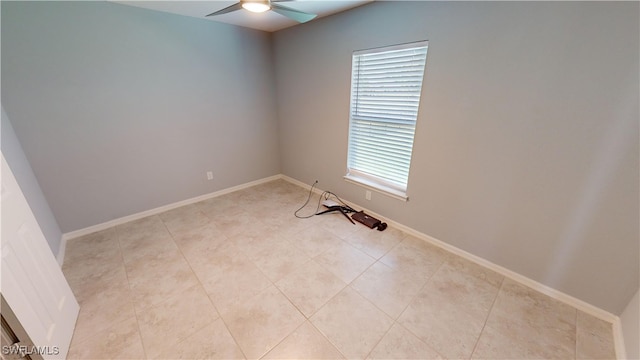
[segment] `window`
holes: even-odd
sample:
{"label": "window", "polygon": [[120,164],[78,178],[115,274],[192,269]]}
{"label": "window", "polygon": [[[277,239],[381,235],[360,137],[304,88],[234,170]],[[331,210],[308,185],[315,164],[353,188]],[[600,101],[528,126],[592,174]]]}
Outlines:
{"label": "window", "polygon": [[348,172],[345,179],[380,191],[403,200],[407,200],[406,194],[416,123],[425,68],[428,42],[420,42],[353,52],[352,61],[351,99],[348,156],[347,160]]}

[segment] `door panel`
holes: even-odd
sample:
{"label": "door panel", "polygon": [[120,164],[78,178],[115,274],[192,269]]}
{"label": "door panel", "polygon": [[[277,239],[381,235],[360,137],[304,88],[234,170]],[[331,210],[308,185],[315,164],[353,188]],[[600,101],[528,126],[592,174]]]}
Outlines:
{"label": "door panel", "polygon": [[1,190],[1,242],[0,291],[33,342],[35,346],[43,350],[42,356],[46,359],[62,359],[66,357],[78,314],[79,306],[55,258],[49,248],[45,238],[22,192],[4,158],[2,157]]}

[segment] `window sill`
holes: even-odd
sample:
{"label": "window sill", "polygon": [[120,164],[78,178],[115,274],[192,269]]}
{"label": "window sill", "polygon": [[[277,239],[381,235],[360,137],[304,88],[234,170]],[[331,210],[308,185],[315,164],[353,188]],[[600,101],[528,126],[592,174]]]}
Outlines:
{"label": "window sill", "polygon": [[396,199],[403,201],[408,201],[408,197],[405,192],[383,185],[371,180],[351,174],[346,174],[343,178],[348,182],[355,184],[383,194]]}

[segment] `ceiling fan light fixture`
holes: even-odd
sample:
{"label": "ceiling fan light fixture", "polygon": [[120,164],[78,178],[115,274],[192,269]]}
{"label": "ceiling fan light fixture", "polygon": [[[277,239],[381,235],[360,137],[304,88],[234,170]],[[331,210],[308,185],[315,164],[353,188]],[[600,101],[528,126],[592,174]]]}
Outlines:
{"label": "ceiling fan light fixture", "polygon": [[[213,16],[225,14],[243,9],[250,11],[259,13],[271,10],[276,13],[303,24],[315,18],[317,15],[300,11],[286,6],[280,5],[276,0],[270,1],[272,0],[241,0],[238,2],[219,10],[205,16]],[[294,0],[278,0],[281,1],[296,1]]]}
{"label": "ceiling fan light fixture", "polygon": [[269,1],[246,1],[242,2],[242,7],[247,10],[253,12],[257,13],[261,13],[270,10],[271,8]]}

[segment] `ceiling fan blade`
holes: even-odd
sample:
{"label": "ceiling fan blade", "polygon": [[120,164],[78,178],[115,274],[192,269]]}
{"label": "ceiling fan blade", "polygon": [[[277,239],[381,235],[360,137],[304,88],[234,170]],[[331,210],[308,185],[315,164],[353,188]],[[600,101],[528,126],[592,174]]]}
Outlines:
{"label": "ceiling fan blade", "polygon": [[211,16],[219,15],[239,10],[242,8],[242,4],[240,2],[238,3],[237,3],[217,11],[210,14],[206,15],[206,17]]}
{"label": "ceiling fan blade", "polygon": [[287,7],[275,3],[271,3],[272,10],[277,13],[292,19],[301,23],[304,23],[313,19],[318,15],[303,12]]}

